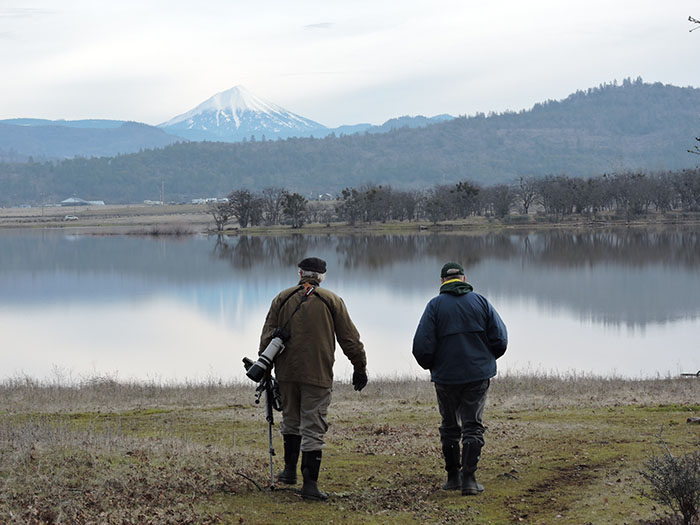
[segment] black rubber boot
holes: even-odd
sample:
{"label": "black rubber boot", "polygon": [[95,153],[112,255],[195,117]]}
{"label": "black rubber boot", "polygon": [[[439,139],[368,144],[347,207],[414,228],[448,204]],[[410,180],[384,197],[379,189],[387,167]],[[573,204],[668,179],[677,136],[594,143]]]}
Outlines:
{"label": "black rubber boot", "polygon": [[445,462],[445,469],[447,472],[447,481],[442,487],[443,490],[459,490],[461,487],[461,475],[460,471],[461,467],[460,456],[460,448],[458,444],[451,444],[449,445],[443,445],[442,449]]}
{"label": "black rubber boot", "polygon": [[476,442],[468,442],[463,445],[462,458],[462,486],[461,484],[462,495],[476,495],[484,491],[483,485],[479,484],[476,479],[475,474],[480,457],[481,445]]}
{"label": "black rubber boot", "polygon": [[284,456],[285,466],[278,476],[278,482],[290,485],[293,485],[297,483],[297,464],[300,452],[301,435],[283,434],[284,444]]}
{"label": "black rubber boot", "polygon": [[322,457],[322,450],[316,451],[302,452],[302,462],[301,464],[303,480],[303,485],[301,491],[302,498],[312,500],[321,501],[325,501],[329,498],[326,493],[319,491],[317,484]]}

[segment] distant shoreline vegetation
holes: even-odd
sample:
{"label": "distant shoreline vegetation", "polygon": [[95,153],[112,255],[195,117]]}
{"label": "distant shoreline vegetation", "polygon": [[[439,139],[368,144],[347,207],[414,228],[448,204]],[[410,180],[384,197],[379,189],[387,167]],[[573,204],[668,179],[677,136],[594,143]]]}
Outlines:
{"label": "distant shoreline vegetation", "polygon": [[563,175],[542,177],[522,177],[513,183],[484,186],[467,179],[454,184],[438,184],[422,190],[397,189],[389,185],[366,184],[356,187],[346,187],[337,195],[326,194],[310,199],[281,187],[271,186],[259,191],[242,188],[235,189],[222,198],[199,199],[191,204],[152,202],[142,204],[94,206],[47,206],[0,209],[0,228],[27,228],[66,227],[84,233],[164,236],[215,233],[283,234],[287,232],[329,233],[485,230],[519,227],[584,227],[625,225],[687,224],[700,222],[700,169],[650,174],[634,172],[580,178]]}
{"label": "distant shoreline vegetation", "polygon": [[439,184],[425,190],[399,190],[388,186],[368,184],[355,188],[344,188],[335,200],[309,200],[299,194],[277,187],[268,187],[257,193],[247,189],[237,189],[229,193],[227,198],[208,207],[218,231],[225,231],[230,223],[236,222],[239,227],[289,225],[296,230],[308,223],[346,223],[350,226],[397,222],[427,222],[435,225],[444,221],[456,221],[477,217],[498,219],[507,224],[528,223],[532,221],[567,222],[575,215],[595,220],[618,218],[627,220],[653,217],[669,213],[686,214],[695,219],[700,211],[700,169],[649,175],[642,173],[605,174],[597,177],[579,178],[564,175],[543,177],[522,177],[515,183],[486,186],[467,180],[454,184]]}

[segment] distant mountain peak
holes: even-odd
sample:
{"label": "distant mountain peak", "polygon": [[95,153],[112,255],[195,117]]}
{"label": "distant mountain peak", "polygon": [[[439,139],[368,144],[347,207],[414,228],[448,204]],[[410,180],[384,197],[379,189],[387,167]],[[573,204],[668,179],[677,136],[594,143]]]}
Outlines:
{"label": "distant mountain peak", "polygon": [[193,109],[174,118],[160,125],[162,127],[171,126],[190,119],[204,113],[214,112],[228,115],[233,118],[236,127],[240,127],[240,115],[245,112],[252,111],[266,114],[287,112],[287,110],[252,93],[242,85],[238,85],[234,87],[218,93],[201,103]]}
{"label": "distant mountain peak", "polygon": [[241,84],[229,89],[218,93],[201,103],[193,109],[158,126],[171,133],[194,139],[198,135],[207,135],[225,140],[239,140],[250,135],[260,137],[265,134],[268,138],[296,136],[308,136],[312,131],[327,129],[323,125],[303,117],[252,93]]}

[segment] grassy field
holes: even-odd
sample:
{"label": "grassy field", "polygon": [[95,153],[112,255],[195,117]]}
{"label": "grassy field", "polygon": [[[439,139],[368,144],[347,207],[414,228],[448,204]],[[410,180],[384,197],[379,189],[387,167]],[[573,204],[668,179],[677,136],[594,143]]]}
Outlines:
{"label": "grassy field", "polygon": [[[263,407],[253,404],[253,384],[204,383],[188,385],[124,384],[98,378],[71,385],[40,383],[27,379],[6,380],[0,387],[0,523],[321,523],[660,523],[666,510],[640,494],[646,485],[638,472],[649,455],[659,452],[660,434],[675,454],[699,449],[700,426],[686,423],[688,417],[700,415],[700,379],[631,380],[537,375],[494,379],[485,415],[487,441],[477,476],[487,490],[474,498],[439,490],[444,477],[438,434],[439,416],[431,383],[420,381],[376,380],[359,394],[346,384],[336,384],[330,415],[330,425],[319,484],[331,496],[327,504],[301,500],[297,488],[268,490],[267,426]],[[275,424],[276,471],[282,468],[282,442]]]}
{"label": "grassy field", "polygon": [[[83,233],[118,234],[128,233],[137,234],[186,234],[204,232],[214,225],[205,205],[172,205],[156,206],[139,204],[125,205],[12,208],[0,208],[0,228],[60,228]],[[66,220],[66,217],[75,217],[75,220]]]}

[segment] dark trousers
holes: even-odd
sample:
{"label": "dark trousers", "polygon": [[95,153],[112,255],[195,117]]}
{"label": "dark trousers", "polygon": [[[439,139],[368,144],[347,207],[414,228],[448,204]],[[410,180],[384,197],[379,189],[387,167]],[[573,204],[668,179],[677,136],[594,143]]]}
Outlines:
{"label": "dark trousers", "polygon": [[486,380],[455,385],[439,384],[435,382],[435,386],[440,413],[442,417],[442,423],[439,429],[443,448],[455,445],[459,446],[461,438],[462,445],[469,445],[478,450],[484,445],[484,429],[482,418],[486,400],[486,396],[491,380]]}

